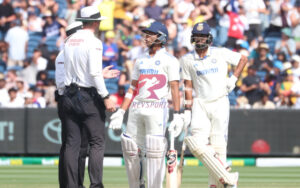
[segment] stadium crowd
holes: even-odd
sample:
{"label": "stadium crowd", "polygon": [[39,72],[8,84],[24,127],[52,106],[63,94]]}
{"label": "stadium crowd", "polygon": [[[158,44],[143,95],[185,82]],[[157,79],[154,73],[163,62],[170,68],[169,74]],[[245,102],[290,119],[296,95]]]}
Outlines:
{"label": "stadium crowd", "polygon": [[[110,93],[115,97],[115,101],[120,105],[130,82],[133,64],[144,49],[140,32],[142,28],[146,27],[154,20],[162,21],[167,27],[169,34],[167,50],[179,58],[193,49],[190,39],[192,26],[198,22],[206,22],[211,26],[214,39],[213,45],[220,47],[224,46],[248,56],[249,61],[234,91],[229,94],[231,106],[235,108],[300,108],[300,55],[300,0],[147,0],[10,0],[0,0],[0,107],[6,108],[13,107],[31,107],[36,108],[55,107],[54,95],[55,87],[54,77],[55,73],[55,59],[58,53],[63,47],[64,40],[66,36],[65,29],[67,25],[73,22],[78,15],[80,8],[89,5],[97,6],[102,15],[109,18],[101,22],[99,29],[98,37],[103,41],[103,67],[112,65],[121,71],[119,78],[106,80],[106,85]],[[235,67],[228,67],[231,73]]]}

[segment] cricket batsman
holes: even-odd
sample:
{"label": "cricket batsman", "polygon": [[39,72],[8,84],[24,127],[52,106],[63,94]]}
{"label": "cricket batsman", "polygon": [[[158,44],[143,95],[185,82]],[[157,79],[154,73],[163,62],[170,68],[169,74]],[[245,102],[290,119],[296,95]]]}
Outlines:
{"label": "cricket batsman", "polygon": [[[213,38],[210,32],[210,26],[205,22],[201,23],[197,23],[192,29],[191,42],[194,46],[194,50],[181,58],[180,61],[182,69],[181,75],[185,86],[185,110],[184,114],[185,120],[185,124],[191,123],[191,135],[185,138],[186,143],[193,155],[199,159],[209,171],[209,188],[237,187],[238,173],[229,173],[226,168],[226,160],[228,129],[230,107],[228,95],[235,87],[236,82],[247,62],[247,58],[239,53],[230,50],[225,48],[218,48],[209,46],[213,43]],[[234,73],[228,79],[228,64],[236,66]],[[191,95],[194,89],[195,96]]]}
{"label": "cricket batsman", "polygon": [[131,85],[120,108],[111,117],[109,128],[116,130],[121,129],[124,113],[129,107],[129,113],[126,131],[122,133],[121,138],[122,149],[126,167],[129,185],[130,188],[134,188],[145,187],[143,173],[146,167],[147,177],[147,188],[163,188],[162,184],[164,179],[165,169],[165,158],[167,147],[167,142],[165,136],[166,127],[168,119],[168,105],[167,98],[170,89],[174,106],[173,122],[171,122],[175,134],[180,134],[184,123],[182,117],[179,113],[180,104],[179,93],[180,66],[179,62],[176,58],[168,53],[164,47],[168,39],[168,32],[166,27],[161,22],[155,21],[148,27],[142,30],[143,36],[143,41],[149,49],[140,57],[135,61]]}

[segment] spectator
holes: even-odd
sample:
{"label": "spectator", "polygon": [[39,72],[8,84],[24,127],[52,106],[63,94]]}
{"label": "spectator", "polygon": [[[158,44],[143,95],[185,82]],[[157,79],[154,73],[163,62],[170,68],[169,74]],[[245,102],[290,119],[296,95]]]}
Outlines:
{"label": "spectator", "polygon": [[194,25],[197,23],[201,22],[205,22],[213,17],[213,15],[210,11],[206,5],[202,5],[198,7],[197,7],[191,12],[189,17],[188,20],[188,25],[192,27]]}
{"label": "spectator", "polygon": [[242,80],[242,84],[240,88],[242,92],[244,92],[248,100],[250,105],[252,105],[259,100],[260,100],[261,96],[261,92],[260,85],[261,81],[259,77],[256,75],[256,71],[253,65],[248,67],[248,75]]}
{"label": "spectator", "polygon": [[10,88],[8,91],[9,97],[9,101],[3,105],[3,107],[8,108],[20,108],[24,107],[24,99],[21,99],[23,98],[17,96],[17,89],[13,88]]}
{"label": "spectator", "polygon": [[125,93],[125,87],[121,85],[119,85],[118,90],[118,92],[112,95],[111,94],[112,99],[116,105],[116,107],[120,107],[124,99],[126,91]]}
{"label": "spectator", "polygon": [[293,55],[291,59],[292,66],[291,70],[292,70],[294,76],[294,80],[299,80],[300,74],[300,65],[299,67],[300,61],[300,56],[298,55]]}
{"label": "spectator", "polygon": [[103,0],[98,6],[99,11],[101,12],[101,16],[106,17],[107,17],[107,19],[103,20],[100,25],[99,28],[100,31],[109,31],[114,30],[114,19],[113,21],[114,16],[115,2],[114,0]]}
{"label": "spectator", "polygon": [[165,26],[166,26],[168,30],[169,36],[167,43],[168,43],[167,48],[168,52],[172,54],[173,54],[173,49],[176,48],[177,44],[176,43],[177,30],[177,26],[173,21],[172,15],[168,14],[167,14],[165,18]]}
{"label": "spectator", "polygon": [[43,19],[41,17],[37,16],[37,15],[34,9],[32,8],[33,9],[29,9],[28,16],[28,26],[27,24],[28,32],[31,33],[38,32],[42,32]]}
{"label": "spectator", "polygon": [[4,78],[4,75],[1,75],[0,82],[0,97],[1,95],[0,100],[0,107],[4,107],[2,106],[7,103],[9,100],[8,90],[5,88],[6,82]]}
{"label": "spectator", "polygon": [[277,92],[281,101],[285,101],[285,104],[289,106],[291,106],[296,102],[296,98],[294,97],[292,98],[291,92],[292,94],[292,90],[291,90],[294,84],[294,78],[291,69],[287,68],[283,73],[283,80],[282,82],[277,84]]}
{"label": "spectator", "polygon": [[180,22],[180,30],[178,31],[177,44],[178,44],[177,48],[179,48],[179,49],[184,46],[188,47],[189,50],[193,50],[193,46],[190,41],[192,29],[193,28],[189,26],[187,20],[183,20],[181,21]]}
{"label": "spectator", "polygon": [[283,22],[281,14],[281,8],[282,0],[273,0],[275,1],[270,1],[270,25],[268,29],[267,30],[267,34],[280,35],[281,29],[284,29]]}
{"label": "spectator", "polygon": [[[294,108],[299,109],[300,109],[300,81],[297,81],[298,82],[295,82],[291,89],[291,95],[292,97],[296,97],[296,101],[294,105],[293,106]],[[300,79],[300,77],[298,77],[298,80]]]}
{"label": "spectator", "polygon": [[131,27],[127,25],[122,25],[124,26],[119,26],[119,31],[117,37],[118,39],[117,44],[119,49],[119,53],[118,57],[119,57],[118,61],[118,65],[121,66],[126,58],[126,55],[130,48],[132,44],[132,29]]}
{"label": "spectator", "polygon": [[271,101],[269,100],[269,96],[267,92],[263,92],[261,99],[261,100],[254,103],[253,106],[254,109],[275,109],[275,104]]}
{"label": "spectator", "polygon": [[20,77],[31,86],[34,86],[36,83],[36,79],[38,71],[37,65],[37,61],[32,61],[32,59],[27,59],[24,61],[24,65],[23,68],[20,72]]}
{"label": "spectator", "polygon": [[38,71],[42,71],[46,69],[48,62],[46,58],[42,57],[42,51],[39,49],[35,49],[33,53],[32,60],[33,63],[35,64]]}
{"label": "spectator", "polygon": [[300,0],[296,0],[295,4],[295,8],[290,11],[291,12],[289,18],[290,24],[291,26],[294,39],[295,39],[296,45],[297,50],[300,50]]}
{"label": "spectator", "polygon": [[0,40],[4,39],[5,36],[7,31],[8,31],[11,22],[16,19],[16,16],[13,8],[11,4],[11,0],[3,0],[3,1],[0,5]]}
{"label": "spectator", "polygon": [[174,19],[176,23],[179,23],[183,21],[186,21],[189,17],[191,13],[195,8],[195,7],[192,2],[191,0],[183,0],[181,1],[177,4],[175,6],[174,15]]}
{"label": "spectator", "polygon": [[8,52],[8,61],[7,65],[8,67],[19,66],[23,67],[23,61],[26,57],[26,53],[27,45],[29,38],[27,31],[23,29],[21,25],[21,21],[17,19],[18,20],[14,20],[11,24],[11,28],[9,29],[5,38],[5,42],[7,42],[9,47]]}
{"label": "spectator", "polygon": [[15,70],[9,70],[8,72],[7,70],[6,79],[6,89],[15,88],[17,87],[16,83],[18,79],[19,79]]}
{"label": "spectator", "polygon": [[[6,51],[2,52],[0,50],[0,73],[5,73],[7,69],[8,53]],[[0,48],[1,50],[1,46],[6,44],[5,43],[4,41],[3,44],[0,40]]]}
{"label": "spectator", "polygon": [[45,108],[46,106],[46,101],[44,97],[44,92],[43,90],[39,88],[35,88],[33,95],[33,106],[37,108]]}
{"label": "spectator", "polygon": [[244,40],[244,32],[249,29],[248,22],[244,14],[245,14],[244,8],[241,6],[239,6],[238,12],[230,11],[228,11],[228,4],[224,9],[226,13],[229,17],[230,23],[228,30],[228,37],[227,41],[225,45],[226,46],[232,49],[234,48],[237,41],[238,40]]}
{"label": "spectator", "polygon": [[49,10],[47,10],[44,14],[43,19],[44,17],[45,23],[45,25],[43,27],[43,41],[46,41],[50,39],[51,38],[55,38],[57,39],[61,37],[65,38],[65,34],[63,26],[57,21],[56,20],[54,16],[53,16],[51,11]]}
{"label": "spectator", "polygon": [[249,28],[248,33],[247,31],[248,42],[252,41],[252,40],[257,38],[262,35],[261,34],[262,29],[261,26],[262,23],[260,18],[260,14],[265,14],[266,12],[266,8],[265,4],[263,0],[245,0],[243,4],[244,9],[245,8],[247,20],[248,20]]}
{"label": "spectator", "polygon": [[118,62],[117,64],[118,56],[118,47],[116,43],[114,42],[115,38],[115,33],[112,31],[107,31],[105,34],[105,41],[103,44],[103,62],[102,64],[103,68],[108,66],[113,65],[113,68],[116,69],[118,68]]}
{"label": "spectator", "polygon": [[287,57],[291,57],[296,51],[296,45],[294,39],[292,39],[292,35],[291,30],[290,28],[283,28],[281,32],[281,40],[277,41],[275,45],[275,53],[284,52]]}
{"label": "spectator", "polygon": [[24,99],[25,96],[27,92],[27,87],[25,85],[23,80],[19,79],[18,81],[17,79],[17,96],[23,99]]}
{"label": "spectator", "polygon": [[257,49],[258,55],[253,61],[253,65],[257,72],[261,76],[261,80],[264,80],[265,75],[271,71],[273,67],[273,63],[268,57],[269,47],[267,43],[261,42],[258,47]]}
{"label": "spectator", "polygon": [[156,0],[152,0],[148,1],[148,6],[145,7],[145,14],[148,18],[153,19],[159,21],[161,20],[162,10],[162,8],[160,6],[156,5]]}

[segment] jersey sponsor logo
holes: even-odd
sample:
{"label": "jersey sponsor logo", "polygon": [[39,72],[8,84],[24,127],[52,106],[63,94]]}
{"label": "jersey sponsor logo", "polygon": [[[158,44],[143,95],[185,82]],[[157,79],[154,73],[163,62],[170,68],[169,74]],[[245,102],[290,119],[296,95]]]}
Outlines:
{"label": "jersey sponsor logo", "polygon": [[218,68],[212,68],[208,69],[202,70],[197,70],[196,72],[198,76],[200,76],[210,74],[217,73],[218,72]]}
{"label": "jersey sponsor logo", "polygon": [[155,91],[160,89],[164,87],[166,84],[166,79],[165,75],[161,74],[147,75],[140,75],[138,85],[137,95],[146,99],[158,99],[160,98],[156,95]]}
{"label": "jersey sponsor logo", "polygon": [[68,45],[71,46],[79,46],[81,42],[82,44],[84,41],[84,39],[69,39],[68,41]]}
{"label": "jersey sponsor logo", "polygon": [[150,74],[148,75],[152,74],[150,75],[157,74],[158,74],[158,70],[152,69],[140,69],[140,74],[143,75],[147,75]]}

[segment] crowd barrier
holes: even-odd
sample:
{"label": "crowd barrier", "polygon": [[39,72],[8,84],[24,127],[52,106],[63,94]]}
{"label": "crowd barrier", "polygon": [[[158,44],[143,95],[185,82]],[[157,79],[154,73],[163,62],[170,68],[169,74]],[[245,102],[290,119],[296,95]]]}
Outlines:
{"label": "crowd barrier", "polygon": [[[232,109],[230,113],[230,117],[228,139],[228,156],[300,156],[300,110],[240,110]],[[0,109],[0,155],[10,154],[31,155],[57,155],[59,151],[61,143],[61,124],[55,108],[37,109],[23,108],[25,109]],[[121,131],[113,131],[108,128],[108,122],[106,122],[106,147],[105,152],[106,156],[117,155],[122,155],[120,140]],[[176,138],[175,147],[180,152],[181,145],[184,138],[183,134]],[[124,119],[123,129],[126,130],[127,114]],[[170,112],[170,119],[172,119],[172,112]],[[186,153],[189,155],[190,153],[187,149]],[[110,115],[108,114],[107,121]]]}

